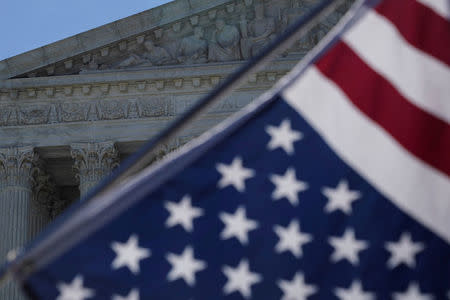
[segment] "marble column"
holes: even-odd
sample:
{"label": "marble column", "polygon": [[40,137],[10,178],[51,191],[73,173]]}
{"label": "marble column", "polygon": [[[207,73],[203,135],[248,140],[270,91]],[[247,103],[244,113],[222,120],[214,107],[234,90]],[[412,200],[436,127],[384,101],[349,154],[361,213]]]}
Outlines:
{"label": "marble column", "polygon": [[119,154],[113,142],[102,142],[100,143],[75,143],[71,145],[71,154],[74,161],[74,168],[77,172],[77,176],[79,180],[79,184],[80,196],[82,197],[103,178],[111,172],[113,168],[117,166],[119,162]]}
{"label": "marble column", "polygon": [[[30,238],[29,222],[30,212],[32,208],[34,179],[33,176],[37,160],[37,156],[34,152],[32,147],[17,147],[13,148],[0,149],[0,251],[0,257],[2,261],[4,260],[10,250],[17,249],[23,246]],[[10,284],[0,290],[0,299],[6,299],[10,300],[25,299],[15,284]]]}

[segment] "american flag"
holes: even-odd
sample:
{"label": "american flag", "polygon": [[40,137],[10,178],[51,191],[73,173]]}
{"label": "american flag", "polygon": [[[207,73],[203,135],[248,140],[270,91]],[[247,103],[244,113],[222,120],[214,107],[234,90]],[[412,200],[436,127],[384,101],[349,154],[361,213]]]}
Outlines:
{"label": "american flag", "polygon": [[272,96],[262,98],[239,115],[204,135],[168,159],[121,187],[121,201],[84,212],[103,225],[77,229],[91,232],[51,262],[30,275],[24,282],[25,289],[32,299],[82,300],[89,299],[135,300],[140,299],[273,299],[292,300],[315,299],[450,299],[450,2],[445,0],[387,0],[361,10],[352,19],[335,45],[307,69],[297,68],[282,82]]}

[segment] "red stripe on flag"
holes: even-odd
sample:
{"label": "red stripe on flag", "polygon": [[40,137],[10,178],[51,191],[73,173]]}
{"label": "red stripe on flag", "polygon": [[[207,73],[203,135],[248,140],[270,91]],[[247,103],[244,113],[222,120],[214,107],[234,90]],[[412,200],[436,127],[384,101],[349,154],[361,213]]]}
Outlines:
{"label": "red stripe on flag", "polygon": [[386,79],[374,71],[366,64],[343,42],[340,42],[317,63],[318,69],[327,77],[338,85],[356,107],[371,119],[382,127],[396,140],[411,153],[437,169],[450,176],[450,126],[445,122],[422,110],[403,97]]}
{"label": "red stripe on flag", "polygon": [[393,23],[402,35],[410,44],[436,58],[446,64],[450,66],[450,22],[429,8],[414,0],[395,0],[391,1],[383,1],[376,7],[376,11],[381,15],[385,17],[392,23]]}

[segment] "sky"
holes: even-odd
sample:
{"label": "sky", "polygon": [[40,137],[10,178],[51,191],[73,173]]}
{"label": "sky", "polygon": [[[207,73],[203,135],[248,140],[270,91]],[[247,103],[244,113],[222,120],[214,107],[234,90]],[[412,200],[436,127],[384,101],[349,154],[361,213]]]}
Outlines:
{"label": "sky", "polygon": [[0,0],[1,13],[0,22],[0,60],[5,59],[88,30],[140,12],[169,2],[169,0],[51,0]]}

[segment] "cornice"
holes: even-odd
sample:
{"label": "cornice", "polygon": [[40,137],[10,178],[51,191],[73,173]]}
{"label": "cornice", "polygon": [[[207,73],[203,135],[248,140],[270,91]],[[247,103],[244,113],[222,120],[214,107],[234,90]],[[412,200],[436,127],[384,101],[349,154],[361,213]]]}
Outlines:
{"label": "cornice", "polygon": [[[21,78],[0,81],[0,105],[28,105],[42,101],[49,101],[69,99],[91,98],[120,95],[138,95],[150,92],[162,93],[166,92],[175,93],[184,93],[204,91],[208,91],[240,66],[243,62],[233,62],[231,63],[214,63],[216,64],[171,66],[109,72],[95,72],[88,74],[51,77]],[[272,82],[289,71],[300,59],[292,56],[291,58],[283,58],[275,61],[262,71],[248,78],[246,82],[249,87],[255,87],[262,83],[265,87],[267,82]]]}
{"label": "cornice", "polygon": [[[159,67],[144,68],[128,70],[97,71],[85,74],[50,77],[21,78],[4,80],[0,80],[0,89],[3,91],[13,89],[35,88],[48,87],[56,87],[68,85],[76,85],[128,81],[167,79],[180,78],[189,78],[205,76],[209,77],[214,76],[224,76],[230,74],[245,62],[237,61],[239,62],[217,63],[213,63],[197,65],[179,65]],[[300,60],[301,56],[293,56],[286,58],[281,58],[274,61],[264,70],[270,72],[284,71],[289,70]]]}

